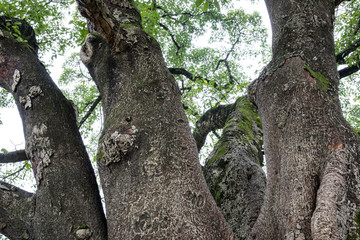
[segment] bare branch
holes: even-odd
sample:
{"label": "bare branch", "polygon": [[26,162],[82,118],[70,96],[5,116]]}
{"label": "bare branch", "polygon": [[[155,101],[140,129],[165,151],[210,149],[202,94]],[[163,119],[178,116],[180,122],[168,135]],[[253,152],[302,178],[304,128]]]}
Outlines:
{"label": "bare branch", "polygon": [[78,125],[78,128],[82,128],[81,127],[85,122],[88,118],[93,112],[97,106],[100,102],[102,98],[101,99],[101,95],[99,95],[90,108],[86,114],[81,120]]}
{"label": "bare branch", "polygon": [[161,23],[159,23],[160,26],[169,33],[170,36],[177,49],[176,54],[177,56],[178,54],[179,50],[180,52],[181,47],[177,42],[174,35],[172,33],[168,27]]}
{"label": "bare branch", "polygon": [[235,106],[235,104],[231,104],[227,105],[220,105],[212,108],[206,112],[205,113],[196,124],[196,127],[193,133],[194,138],[196,142],[198,149],[199,152],[200,150],[204,144],[207,136],[209,132],[214,131],[217,129],[223,128],[230,113],[234,110]]}
{"label": "bare branch", "polygon": [[345,57],[352,53],[353,52],[358,48],[360,47],[360,38],[356,40],[345,49],[336,55],[336,62],[339,64],[344,64],[345,62]]}
{"label": "bare branch", "polygon": [[181,68],[168,68],[171,74],[176,75],[182,75],[186,77],[187,78],[192,81],[196,81],[197,79],[201,79],[205,80],[210,83],[214,82],[214,87],[217,88],[217,83],[201,76],[195,76],[191,73],[186,70],[187,69]]}
{"label": "bare branch", "polygon": [[17,151],[5,153],[0,153],[0,163],[12,163],[24,161],[29,159],[26,154],[25,151],[26,150],[17,150]]}
{"label": "bare branch", "polygon": [[16,179],[20,173],[21,172],[25,169],[26,165],[25,163],[23,166],[14,172],[13,172],[10,174],[2,178],[4,180],[9,178],[13,176],[15,176],[11,179]]}
{"label": "bare branch", "polygon": [[339,73],[340,79],[348,76],[360,70],[360,61],[359,63],[349,67],[347,67],[338,71]]}
{"label": "bare branch", "polygon": [[30,219],[33,215],[33,211],[35,208],[35,201],[34,194],[25,191],[19,188],[5,182],[0,181],[0,214],[1,212],[0,221],[0,233],[6,236],[11,239],[29,239],[29,235],[28,231]]}

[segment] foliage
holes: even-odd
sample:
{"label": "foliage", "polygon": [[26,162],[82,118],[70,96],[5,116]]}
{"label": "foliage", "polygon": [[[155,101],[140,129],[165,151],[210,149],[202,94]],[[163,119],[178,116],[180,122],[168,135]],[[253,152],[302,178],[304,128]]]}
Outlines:
{"label": "foliage", "polygon": [[[336,54],[340,53],[351,46],[354,42],[359,41],[358,46],[360,43],[360,0],[354,0],[352,1],[344,1],[342,5],[338,9],[335,24],[335,29],[337,40],[335,45],[336,49]],[[349,55],[345,57],[343,64],[348,64],[349,66],[354,65],[360,64],[360,48],[358,47],[353,51]]]}
{"label": "foliage", "polygon": [[[338,9],[335,24],[336,50],[336,54],[342,53],[345,50],[351,48],[357,41],[360,45],[360,0],[354,0],[352,1],[344,1],[342,5]],[[356,131],[360,133],[360,96],[359,92],[360,86],[360,77],[359,73],[357,73],[340,80],[339,94],[344,114],[347,120]],[[340,68],[356,65],[360,65],[360,47],[353,48],[353,49],[349,54],[345,56],[344,60],[340,62]]]}
{"label": "foliage", "polygon": [[63,55],[68,47],[72,47],[75,43],[80,44],[84,38],[84,20],[79,21],[79,15],[76,10],[75,5],[75,0],[66,1],[44,0],[0,0],[0,16],[8,16],[6,17],[16,18],[27,21],[34,29],[40,50],[40,56],[42,56],[46,53],[51,55],[51,60],[55,59],[59,55]]}
{"label": "foliage", "polygon": [[260,70],[264,63],[258,58],[264,52],[260,52],[266,47],[267,31],[262,25],[260,14],[256,13],[249,14],[240,9],[234,10],[232,1],[201,1],[185,0],[180,4],[173,0],[157,1],[135,1],[142,14],[144,29],[160,43],[168,67],[186,69],[192,76],[192,80],[182,75],[175,75],[181,89],[186,112],[192,124],[208,109],[218,104],[233,102],[236,96],[245,93],[248,84],[253,76],[248,74],[248,68],[254,67],[255,70]]}
{"label": "foliage", "polygon": [[[79,53],[73,53],[66,61],[63,66],[63,72],[60,77],[59,84],[65,96],[75,104],[78,110],[79,115],[77,120],[81,121],[94,103],[98,97],[100,95],[85,66],[81,62],[79,55]],[[99,120],[101,117],[101,103],[95,110],[87,119],[80,129],[82,136],[86,141],[87,148],[90,156],[95,156],[96,147],[97,139],[99,132],[93,129],[99,129]]]}

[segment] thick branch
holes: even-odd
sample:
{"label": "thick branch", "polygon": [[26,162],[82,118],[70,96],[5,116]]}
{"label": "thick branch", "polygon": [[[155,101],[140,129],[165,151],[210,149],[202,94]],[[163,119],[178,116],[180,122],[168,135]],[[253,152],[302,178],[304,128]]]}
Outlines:
{"label": "thick branch", "polygon": [[17,151],[5,153],[0,153],[0,163],[12,163],[24,161],[29,159],[28,158],[25,152],[25,150],[17,150]]}
{"label": "thick branch", "polygon": [[235,233],[236,233],[239,239],[247,239],[253,225],[259,214],[262,203],[265,190],[266,180],[265,175],[260,165],[262,161],[262,135],[261,124],[255,106],[250,103],[245,97],[241,97],[235,103],[232,111],[227,117],[225,127],[222,134],[213,151],[207,159],[203,170],[208,186],[212,193],[218,206]]}
{"label": "thick branch", "polygon": [[25,191],[21,189],[7,183],[0,181],[0,233],[6,236],[11,239],[29,239],[29,235],[28,230],[30,226],[30,218],[34,215],[33,211],[35,208],[35,199],[33,194]]}
{"label": "thick branch", "polygon": [[193,133],[194,138],[196,142],[198,149],[199,152],[200,150],[204,144],[207,136],[209,132],[214,131],[217,129],[223,128],[230,113],[234,110],[235,104],[230,104],[228,105],[220,105],[216,107],[212,108],[205,113],[196,124],[196,127]]}
{"label": "thick branch", "polygon": [[354,65],[353,66],[347,67],[338,71],[339,73],[340,79],[348,76],[360,70],[360,63]]}

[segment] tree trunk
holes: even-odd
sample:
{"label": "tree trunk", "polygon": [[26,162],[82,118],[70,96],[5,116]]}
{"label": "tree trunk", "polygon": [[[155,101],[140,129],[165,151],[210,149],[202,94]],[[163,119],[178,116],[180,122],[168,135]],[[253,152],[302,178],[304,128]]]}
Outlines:
{"label": "tree trunk", "polygon": [[306,0],[284,1],[266,0],[273,31],[273,59],[255,82],[249,88],[251,99],[258,106],[263,126],[268,181],[264,203],[261,213],[253,230],[251,239],[349,239],[358,237],[357,221],[359,214],[359,181],[358,138],[343,118],[338,97],[338,77],[334,52],[333,25],[335,2],[327,0]]}
{"label": "tree trunk", "polygon": [[4,36],[0,36],[0,86],[12,93],[23,122],[26,145],[26,153],[32,164],[37,185],[36,194],[32,195],[8,185],[0,184],[0,231],[11,239],[78,239],[79,234],[85,232],[85,235],[94,239],[106,239],[106,224],[99,195],[94,173],[77,127],[74,111],[71,104],[65,98],[50,78],[44,67],[37,58],[35,41],[33,30],[22,20],[20,28],[24,40],[31,35],[33,39],[27,43],[20,43],[15,40],[4,26],[0,24],[1,30]]}
{"label": "tree trunk", "polygon": [[96,1],[79,1],[79,11],[90,20],[92,27],[96,32],[89,34],[81,52],[82,61],[87,66],[101,93],[103,102],[105,124],[99,143],[97,158],[105,200],[108,231],[109,239],[235,239],[234,235],[218,209],[206,185],[199,163],[195,142],[191,134],[188,122],[181,103],[180,93],[176,81],[167,69],[158,43],[142,30],[140,15],[131,1]]}
{"label": "tree trunk", "polygon": [[[247,239],[255,222],[258,217],[263,201],[266,183],[266,178],[261,166],[263,160],[262,149],[262,135],[260,119],[255,107],[245,97],[241,97],[233,105],[233,111],[228,116],[224,122],[225,127],[221,137],[206,162],[203,171],[209,188],[218,206],[226,219],[239,239]],[[208,115],[207,122],[211,122],[214,118]],[[217,110],[211,113],[216,116]],[[204,123],[198,125],[210,125]]]}

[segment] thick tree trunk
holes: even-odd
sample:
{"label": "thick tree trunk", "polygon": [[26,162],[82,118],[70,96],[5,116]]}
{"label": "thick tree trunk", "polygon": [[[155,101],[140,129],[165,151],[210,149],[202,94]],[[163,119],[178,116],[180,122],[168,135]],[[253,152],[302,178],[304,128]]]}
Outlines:
{"label": "thick tree trunk", "polygon": [[[23,122],[26,145],[26,153],[32,164],[37,185],[36,195],[30,197],[21,191],[9,190],[0,187],[0,201],[1,205],[0,220],[2,226],[0,231],[12,239],[20,239],[15,236],[27,236],[23,239],[78,239],[79,235],[84,234],[95,239],[106,239],[106,223],[93,170],[77,128],[74,111],[71,104],[62,94],[50,78],[44,67],[38,59],[35,51],[34,38],[32,28],[22,21],[20,28],[24,39],[31,35],[33,39],[28,43],[20,43],[16,41],[6,32],[7,28],[1,28],[3,35],[0,39],[0,86],[13,94],[17,106]],[[16,204],[24,219],[17,215],[13,218],[7,218]],[[6,207],[2,203],[9,203],[13,197],[13,202]],[[21,228],[15,229],[20,224],[24,224]],[[19,198],[24,198],[20,202]]]}
{"label": "thick tree trunk", "polygon": [[284,1],[266,0],[273,31],[273,59],[257,80],[250,86],[249,90],[252,100],[257,104],[263,125],[265,150],[268,174],[268,182],[262,211],[254,227],[251,239],[345,239],[356,236],[356,232],[360,201],[359,183],[358,138],[343,118],[338,97],[338,77],[334,55],[333,22],[335,2],[327,0],[306,0]]}
{"label": "thick tree trunk", "polygon": [[[240,97],[233,106],[233,110],[225,119],[224,123],[225,127],[221,137],[207,160],[203,170],[208,186],[218,206],[235,233],[239,239],[247,239],[255,222],[258,217],[263,201],[265,191],[266,181],[265,173],[260,166],[263,160],[262,149],[262,135],[260,118],[254,105],[249,102],[245,97]],[[212,111],[213,115],[207,117],[207,123],[201,124],[206,130],[217,114],[217,111]],[[222,110],[227,108],[220,108],[219,111],[223,112]],[[227,116],[223,113],[222,116]],[[203,132],[199,130],[196,132]]]}
{"label": "thick tree trunk", "polygon": [[165,65],[160,48],[157,42],[142,30],[140,15],[131,1],[79,1],[79,11],[90,20],[96,33],[89,34],[81,52],[81,58],[90,71],[102,95],[105,121],[97,156],[101,180],[105,198],[109,239],[235,239],[234,235],[218,209],[207,187],[199,164],[196,145],[190,131],[189,125],[183,109],[177,84]]}

